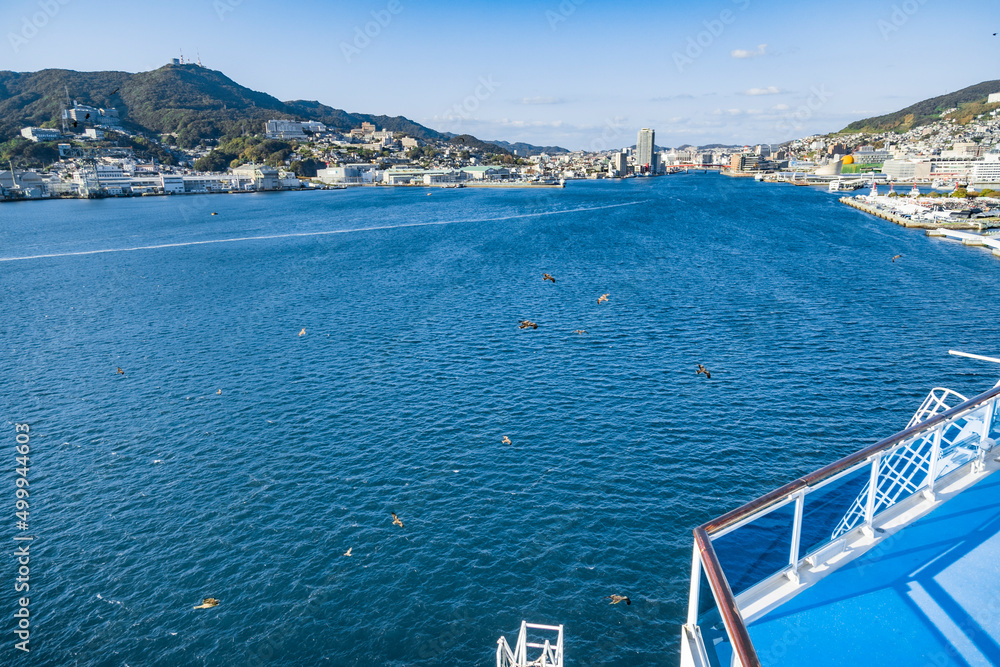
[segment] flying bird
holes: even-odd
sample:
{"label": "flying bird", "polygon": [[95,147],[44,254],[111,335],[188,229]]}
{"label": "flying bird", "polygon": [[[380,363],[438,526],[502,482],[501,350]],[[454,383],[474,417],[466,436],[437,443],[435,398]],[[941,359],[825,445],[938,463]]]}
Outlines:
{"label": "flying bird", "polygon": [[122,368],[121,367],[117,367],[117,374],[123,375],[125,374]]}
{"label": "flying bird", "polygon": [[512,444],[508,436],[504,435],[502,439],[502,444],[504,444],[508,445]]}
{"label": "flying bird", "polygon": [[403,526],[403,522],[399,518],[394,512],[390,512],[393,519],[393,525],[397,525],[402,528]]}
{"label": "flying bird", "polygon": [[598,299],[598,304],[602,303],[603,302],[608,301],[609,294],[605,294],[601,295]]}
{"label": "flying bird", "polygon": [[610,599],[612,604],[617,604],[623,601],[628,605],[631,605],[631,600],[626,596],[613,594],[605,597],[605,599]]}
{"label": "flying bird", "polygon": [[116,88],[115,90],[110,93],[110,95],[113,95],[117,93],[120,89],[121,88]]}
{"label": "flying bird", "polygon": [[587,331],[585,330],[575,330],[574,333],[581,334],[587,333]]}
{"label": "flying bird", "polygon": [[217,212],[211,212],[211,215],[214,216],[218,215]]}
{"label": "flying bird", "polygon": [[195,606],[194,605],[194,609],[205,609],[217,606],[220,602],[219,600],[213,597],[207,597],[209,598],[204,598],[202,604]]}
{"label": "flying bird", "polygon": [[303,328],[302,329],[298,334],[300,337],[305,335],[307,329]]}
{"label": "flying bird", "polygon": [[217,395],[221,395],[222,393],[222,392],[220,388],[217,392]]}
{"label": "flying bird", "polygon": [[547,273],[543,273],[543,281],[547,280],[552,282],[555,283],[555,279],[551,275]]}
{"label": "flying bird", "polygon": [[348,557],[352,555],[351,553],[352,551],[352,547],[350,547],[347,551],[347,552],[342,555],[347,556],[349,556]]}
{"label": "flying bird", "polygon": [[901,258],[902,256],[901,254],[897,254],[891,258],[893,263],[897,260],[895,259]]}
{"label": "flying bird", "polygon": [[702,364],[699,364],[698,367],[696,374],[705,374],[707,379],[711,379],[711,374],[709,370],[705,368]]}
{"label": "flying bird", "polygon": [[538,327],[537,323],[532,322],[527,320],[522,320],[524,321],[519,321],[519,329],[524,329],[528,328],[537,329]]}

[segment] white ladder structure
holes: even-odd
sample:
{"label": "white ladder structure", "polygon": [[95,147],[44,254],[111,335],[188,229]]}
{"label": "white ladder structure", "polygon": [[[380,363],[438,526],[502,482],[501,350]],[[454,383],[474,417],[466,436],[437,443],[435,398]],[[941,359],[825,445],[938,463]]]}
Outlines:
{"label": "white ladder structure", "polygon": [[[533,624],[522,621],[515,650],[512,652],[504,636],[499,638],[496,655],[497,661],[497,667],[563,667],[563,625],[556,626]],[[553,633],[557,633],[555,638],[547,638],[541,643],[527,641],[527,634],[529,629]],[[539,654],[530,659],[528,655],[528,649],[540,649]]]}

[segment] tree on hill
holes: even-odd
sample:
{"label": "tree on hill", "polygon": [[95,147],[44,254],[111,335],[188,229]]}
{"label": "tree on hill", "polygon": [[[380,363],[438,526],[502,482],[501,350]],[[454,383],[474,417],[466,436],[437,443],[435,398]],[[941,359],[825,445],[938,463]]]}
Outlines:
{"label": "tree on hill", "polygon": [[324,163],[312,158],[308,158],[303,160],[298,160],[292,161],[289,168],[297,176],[303,178],[313,178],[317,176],[317,170],[325,167]]}
{"label": "tree on hill", "polygon": [[0,168],[7,168],[12,162],[15,167],[28,168],[42,168],[58,161],[59,157],[57,142],[40,142],[36,143],[23,138],[17,138],[0,144]]}

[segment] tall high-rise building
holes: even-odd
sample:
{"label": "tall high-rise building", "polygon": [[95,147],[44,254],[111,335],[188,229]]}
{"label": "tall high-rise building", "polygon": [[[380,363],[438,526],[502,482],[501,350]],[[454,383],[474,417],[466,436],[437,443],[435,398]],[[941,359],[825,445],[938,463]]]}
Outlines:
{"label": "tall high-rise building", "polygon": [[639,131],[637,140],[636,153],[636,172],[648,172],[655,173],[656,169],[656,155],[654,151],[655,139],[655,130],[644,128]]}

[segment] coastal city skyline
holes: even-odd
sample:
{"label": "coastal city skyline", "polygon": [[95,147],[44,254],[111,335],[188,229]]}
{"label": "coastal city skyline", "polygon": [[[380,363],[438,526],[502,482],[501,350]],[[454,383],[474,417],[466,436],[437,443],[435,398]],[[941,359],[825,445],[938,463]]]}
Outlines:
{"label": "coastal city skyline", "polygon": [[[132,4],[112,0],[98,17],[82,3],[18,2],[0,8],[0,23],[6,25],[4,69],[31,71],[49,68],[138,71],[155,69],[176,56],[203,63],[252,88],[286,100],[315,100],[346,111],[405,116],[439,131],[472,134],[481,138],[588,149],[599,139],[609,147],[634,145],[635,128],[656,127],[658,145],[776,143],[811,134],[837,131],[855,120],[896,110],[914,102],[992,78],[1000,40],[968,17],[988,17],[993,8],[988,2],[968,3],[961,13],[919,0],[815,6],[806,14],[795,4],[739,0],[693,6],[644,4],[624,13],[610,3],[576,0],[547,3],[509,3],[502,6],[443,2],[424,7],[399,0],[332,6],[314,2],[298,3],[287,18],[312,17],[310,21],[295,21],[295,40],[275,40],[268,9],[249,0],[184,1],[157,15],[156,31],[135,29]],[[962,52],[961,68],[950,58],[919,57],[918,43],[943,53]],[[80,33],[96,36],[116,48],[78,49]],[[631,55],[632,36],[646,30],[649,53]]]}

